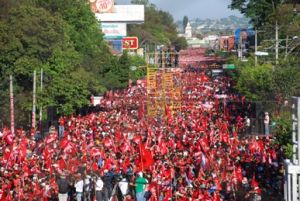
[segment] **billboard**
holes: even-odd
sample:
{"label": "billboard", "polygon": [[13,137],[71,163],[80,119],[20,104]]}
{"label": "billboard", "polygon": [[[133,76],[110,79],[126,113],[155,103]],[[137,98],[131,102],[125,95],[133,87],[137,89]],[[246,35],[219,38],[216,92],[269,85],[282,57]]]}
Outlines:
{"label": "billboard", "polygon": [[133,50],[134,49],[138,49],[138,38],[136,37],[126,37],[122,39],[123,45],[123,49],[129,49]]}
{"label": "billboard", "polygon": [[106,13],[95,13],[96,18],[100,21],[103,22],[115,22],[134,23],[143,23],[144,21],[144,5],[114,5],[112,12]]}
{"label": "billboard", "polygon": [[107,41],[109,46],[111,49],[113,54],[115,55],[122,54],[123,50],[122,47],[122,39],[108,39]]}
{"label": "billboard", "polygon": [[101,23],[101,29],[104,34],[104,38],[108,39],[117,38],[122,38],[126,36],[127,34],[127,24],[123,23]]}
{"label": "billboard", "polygon": [[114,5],[114,0],[89,0],[91,9],[94,13],[103,13],[112,12]]}

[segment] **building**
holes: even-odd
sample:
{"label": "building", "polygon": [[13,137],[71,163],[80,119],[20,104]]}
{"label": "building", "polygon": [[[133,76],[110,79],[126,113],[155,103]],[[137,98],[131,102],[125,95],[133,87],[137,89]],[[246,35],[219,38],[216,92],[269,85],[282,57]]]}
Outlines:
{"label": "building", "polygon": [[192,28],[189,22],[188,22],[186,27],[185,30],[185,38],[188,39],[192,38]]}

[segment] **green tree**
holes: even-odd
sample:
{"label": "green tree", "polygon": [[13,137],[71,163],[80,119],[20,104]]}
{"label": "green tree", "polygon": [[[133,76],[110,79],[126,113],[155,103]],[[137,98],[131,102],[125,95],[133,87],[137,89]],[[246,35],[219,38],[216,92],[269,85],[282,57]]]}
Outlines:
{"label": "green tree", "polygon": [[[0,64],[1,68],[0,75],[2,82],[0,90],[4,93],[0,93],[1,99],[7,100],[7,94],[8,82],[7,78],[11,73],[15,79],[15,93],[23,95],[15,97],[16,105],[16,114],[30,114],[31,104],[32,78],[33,71],[36,69],[44,68],[47,73],[46,86],[49,82],[51,86],[53,78],[74,69],[80,59],[78,54],[74,49],[68,35],[68,26],[58,15],[53,15],[44,9],[21,5],[9,11],[7,18],[0,22],[1,31],[0,32]],[[18,123],[29,121],[30,115],[21,120],[22,115],[16,115]],[[8,106],[8,100],[1,105],[1,110],[5,111]]]}
{"label": "green tree", "polygon": [[131,67],[134,66],[136,67],[136,70],[132,70],[130,69],[129,75],[130,77],[128,78],[134,81],[135,81],[141,78],[146,76],[146,63],[145,59],[139,56],[135,55],[131,56],[129,56],[130,63]]}
{"label": "green tree", "polygon": [[236,89],[241,93],[245,95],[247,99],[252,100],[269,100],[272,96],[272,72],[273,74],[272,66],[264,64],[265,65],[261,65],[254,68],[252,65],[246,66],[239,68],[239,74],[237,82]]}
{"label": "green tree", "polygon": [[250,21],[254,26],[255,27],[260,27],[264,25],[267,20],[270,16],[277,8],[280,3],[281,5],[281,0],[231,0],[231,5],[230,3],[229,8],[238,10],[243,14],[250,19]]}
{"label": "green tree", "polygon": [[282,146],[284,150],[285,155],[287,158],[291,158],[293,153],[292,146],[292,127],[291,115],[289,112],[281,114],[281,116],[273,120],[277,123],[273,129],[273,133],[276,138],[275,143]]}
{"label": "green tree", "polygon": [[273,75],[272,73],[273,79],[272,88],[276,97],[283,100],[288,99],[292,96],[298,94],[299,94],[300,85],[298,81],[300,80],[300,76],[299,69],[294,67],[287,66],[283,66],[281,67],[277,67],[273,73]]}
{"label": "green tree", "polygon": [[100,23],[96,19],[94,13],[91,12],[89,5],[86,0],[80,0],[76,1],[72,0],[59,1],[53,0],[36,0],[38,5],[50,11],[51,13],[60,15],[69,25],[69,29],[70,29],[68,34],[74,46],[76,51],[80,53],[82,57],[82,66],[88,70],[93,72],[97,75],[98,73],[103,75],[108,71],[105,66],[109,65],[110,66],[113,59],[105,42],[103,39],[103,35],[100,30]]}
{"label": "green tree", "polygon": [[156,45],[173,45],[180,42],[180,47],[185,47],[183,38],[179,39],[177,35],[177,30],[172,15],[169,13],[158,9],[153,5],[147,5],[145,8],[145,23],[140,25],[129,25],[128,30],[129,34],[134,36],[138,36],[141,45],[147,44],[153,48],[149,50],[153,52]]}
{"label": "green tree", "polygon": [[111,55],[102,37],[98,23],[89,8],[85,1],[67,1],[63,2],[50,0],[44,1],[35,0],[29,3],[29,0],[16,5],[14,8],[10,8],[0,22],[0,79],[0,112],[5,115],[1,115],[1,121],[8,124],[7,119],[9,105],[8,98],[8,75],[14,75],[15,105],[16,121],[17,125],[29,125],[32,103],[32,77],[34,69],[38,71],[43,67],[44,73],[44,92],[38,91],[38,105],[58,107],[60,114],[69,114],[73,112],[77,109],[87,104],[91,94],[97,94],[103,92],[105,89],[100,81],[109,70],[116,65],[116,58]]}

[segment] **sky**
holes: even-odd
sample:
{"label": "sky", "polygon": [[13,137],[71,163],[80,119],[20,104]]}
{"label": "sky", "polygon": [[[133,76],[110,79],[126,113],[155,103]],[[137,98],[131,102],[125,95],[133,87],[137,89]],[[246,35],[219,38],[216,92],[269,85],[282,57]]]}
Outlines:
{"label": "sky", "polygon": [[[190,19],[200,18],[201,19],[211,18],[215,19],[225,17],[232,15],[241,16],[241,14],[237,11],[233,11],[227,7],[230,4],[231,0],[150,0],[150,2],[156,5],[160,9],[170,12],[173,16],[175,20],[182,20],[185,15]],[[119,4],[129,4],[131,0],[115,0]]]}

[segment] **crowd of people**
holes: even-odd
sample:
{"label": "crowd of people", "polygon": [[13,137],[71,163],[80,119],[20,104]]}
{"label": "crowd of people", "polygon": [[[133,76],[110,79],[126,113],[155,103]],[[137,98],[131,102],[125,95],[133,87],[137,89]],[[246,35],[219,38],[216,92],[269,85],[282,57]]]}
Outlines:
{"label": "crowd of people", "polygon": [[18,129],[14,134],[7,128],[1,131],[0,144],[0,200],[10,201],[15,200],[42,201],[59,200],[105,200],[167,201],[171,200],[194,201],[207,201],[262,200],[265,194],[280,194],[282,190],[282,148],[272,144],[272,137],[267,136],[258,138],[250,136],[239,138],[239,133],[244,127],[243,113],[236,117],[230,116],[230,111],[226,110],[226,104],[224,97],[228,99],[239,98],[230,92],[230,80],[224,76],[219,76],[212,78],[200,72],[189,72],[183,75],[187,82],[183,82],[181,111],[172,111],[172,108],[164,107],[165,115],[157,117],[149,117],[145,108],[146,92],[145,82],[141,82],[125,90],[106,93],[101,102],[101,111],[92,113],[84,116],[76,115],[61,118],[59,128],[51,127],[48,134],[41,139],[34,136],[29,132]]}

